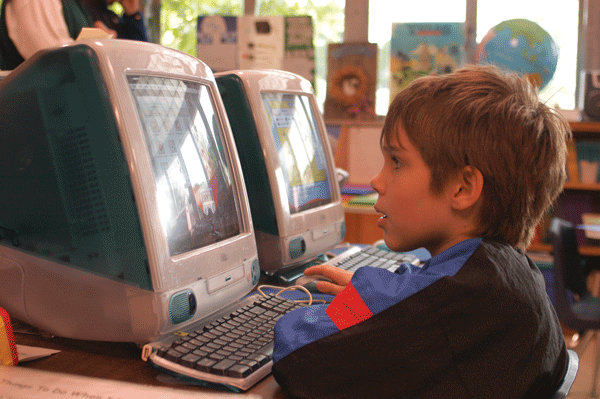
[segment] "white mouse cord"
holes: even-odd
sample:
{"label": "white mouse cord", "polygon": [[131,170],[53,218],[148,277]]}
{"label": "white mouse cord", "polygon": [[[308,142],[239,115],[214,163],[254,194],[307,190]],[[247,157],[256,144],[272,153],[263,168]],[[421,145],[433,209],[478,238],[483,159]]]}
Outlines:
{"label": "white mouse cord", "polygon": [[328,303],[324,300],[314,300],[310,291],[304,287],[299,285],[296,285],[288,287],[281,287],[269,285],[262,285],[257,287],[257,291],[264,296],[268,295],[262,291],[263,288],[278,289],[280,290],[274,295],[277,296],[286,291],[297,290],[302,290],[308,295],[309,299],[307,300],[295,300],[292,302],[303,303],[307,303],[308,306],[312,305],[316,301],[320,303]]}

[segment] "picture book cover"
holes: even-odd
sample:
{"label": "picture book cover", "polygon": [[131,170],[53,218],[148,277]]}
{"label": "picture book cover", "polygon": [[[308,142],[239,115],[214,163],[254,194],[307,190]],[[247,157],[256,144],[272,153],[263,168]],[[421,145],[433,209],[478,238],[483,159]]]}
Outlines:
{"label": "picture book cover", "polygon": [[392,34],[390,46],[390,102],[400,90],[417,77],[432,74],[442,74],[452,72],[464,63],[464,23],[393,23],[392,28]]}
{"label": "picture book cover", "polygon": [[375,101],[377,66],[377,44],[365,42],[363,43],[331,43],[328,47],[328,60],[327,89],[324,107],[324,117],[328,119],[376,119],[375,108]]}
{"label": "picture book cover", "polygon": [[576,144],[576,151],[579,169],[579,183],[594,184],[600,182],[599,167],[600,169],[600,141],[592,140],[579,140]]}
{"label": "picture book cover", "polygon": [[204,62],[211,68],[213,72],[218,72],[237,69],[237,39],[238,21],[236,16],[199,16],[197,20],[197,52],[198,58]]}

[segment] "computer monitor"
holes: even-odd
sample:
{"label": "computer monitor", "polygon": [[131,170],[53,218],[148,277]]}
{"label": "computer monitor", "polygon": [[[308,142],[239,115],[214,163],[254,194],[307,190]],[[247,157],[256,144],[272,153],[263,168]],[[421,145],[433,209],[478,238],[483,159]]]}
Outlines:
{"label": "computer monitor", "polygon": [[180,329],[247,295],[257,283],[260,275],[255,238],[241,170],[231,131],[211,70],[197,58],[155,44],[118,40],[84,41],[39,52],[0,81],[0,238],[0,305],[14,317],[53,334],[76,339],[145,343]]}
{"label": "computer monitor", "polygon": [[245,179],[257,241],[261,269],[271,275],[280,274],[290,281],[301,274],[301,267],[340,243],[345,235],[344,215],[336,170],[325,126],[309,81],[297,75],[283,71],[267,70],[239,70],[214,74],[225,106],[236,143]]}

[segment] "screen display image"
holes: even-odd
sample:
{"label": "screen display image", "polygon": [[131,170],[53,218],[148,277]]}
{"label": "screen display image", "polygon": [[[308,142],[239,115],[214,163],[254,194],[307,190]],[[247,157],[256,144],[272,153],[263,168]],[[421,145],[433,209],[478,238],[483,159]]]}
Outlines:
{"label": "screen display image", "polygon": [[222,141],[221,130],[208,88],[197,82],[151,76],[129,75],[128,82],[136,104],[151,158],[156,186],[159,217],[166,235],[171,256],[180,254],[221,241],[240,233],[242,223],[239,202],[236,193],[230,163]]}
{"label": "screen display image", "polygon": [[315,208],[332,202],[332,195],[330,185],[330,179],[324,147],[318,132],[308,96],[285,93],[275,93],[265,92],[261,94],[263,103],[267,111],[267,119],[274,139],[287,188],[287,195],[291,214]]}

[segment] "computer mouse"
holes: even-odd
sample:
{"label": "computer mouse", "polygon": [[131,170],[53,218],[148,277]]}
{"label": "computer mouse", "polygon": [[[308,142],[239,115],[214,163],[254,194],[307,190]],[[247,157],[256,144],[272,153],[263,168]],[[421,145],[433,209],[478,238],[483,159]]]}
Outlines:
{"label": "computer mouse", "polygon": [[314,293],[323,293],[317,289],[316,285],[319,281],[323,281],[332,282],[332,280],[322,275],[311,275],[309,276],[303,275],[296,280],[294,284],[302,286],[306,288],[309,292]]}

